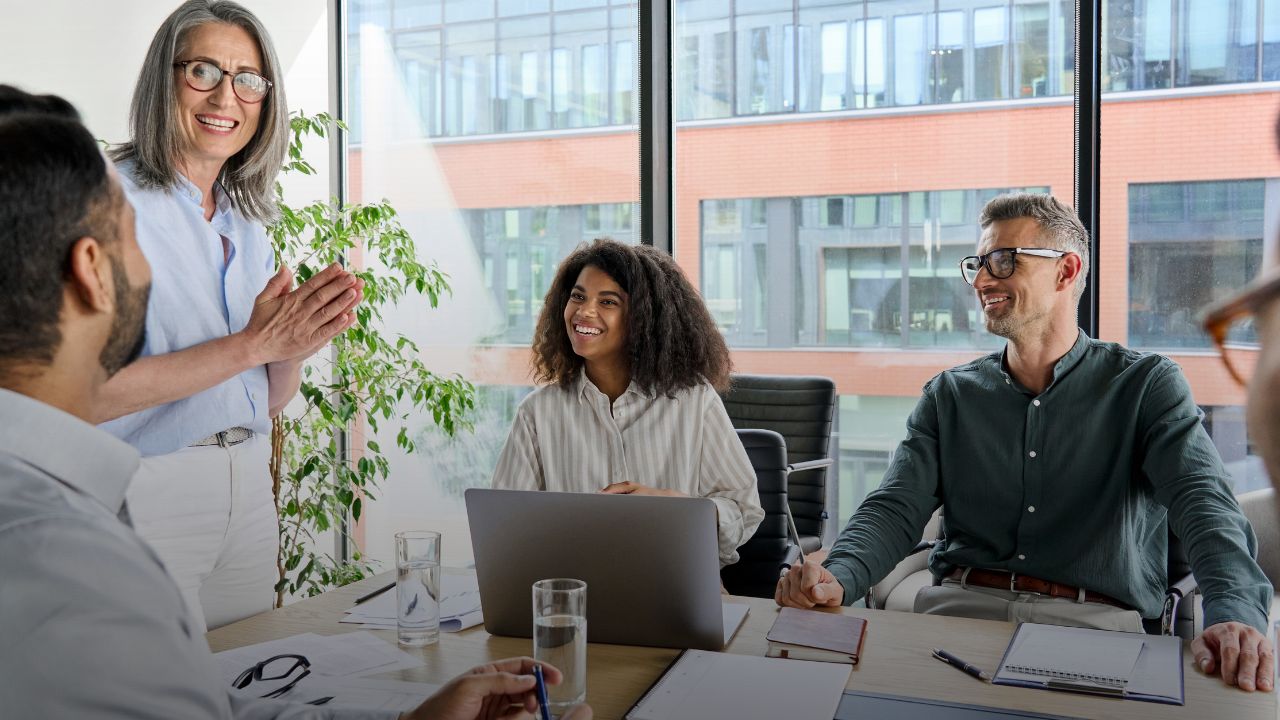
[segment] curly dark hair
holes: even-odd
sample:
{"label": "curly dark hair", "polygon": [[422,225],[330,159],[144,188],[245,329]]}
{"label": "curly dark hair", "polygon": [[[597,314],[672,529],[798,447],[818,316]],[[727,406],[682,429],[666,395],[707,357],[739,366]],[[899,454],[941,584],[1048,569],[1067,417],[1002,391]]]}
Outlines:
{"label": "curly dark hair", "polygon": [[670,255],[649,246],[626,244],[605,237],[580,246],[562,261],[545,299],[533,338],[535,380],[567,388],[576,380],[585,360],[574,353],[562,315],[579,274],[587,266],[594,266],[608,275],[627,293],[626,316],[628,331],[626,345],[632,379],[648,392],[669,396],[706,381],[719,391],[727,390],[732,366],[727,345],[697,290],[693,287]]}

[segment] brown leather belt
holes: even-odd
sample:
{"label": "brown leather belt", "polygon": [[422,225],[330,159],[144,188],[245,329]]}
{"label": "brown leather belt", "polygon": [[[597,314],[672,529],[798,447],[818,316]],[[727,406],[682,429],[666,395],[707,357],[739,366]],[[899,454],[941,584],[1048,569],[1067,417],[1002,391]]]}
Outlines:
{"label": "brown leather belt", "polygon": [[[950,574],[949,578],[969,585],[1006,590],[1017,593],[1029,593],[1075,600],[1080,600],[1080,588],[1053,582],[1026,575],[997,570],[970,568],[966,578],[963,568],[957,568]],[[1133,609],[1127,604],[1103,594],[1085,589],[1082,599],[1086,602],[1107,604],[1127,610]]]}

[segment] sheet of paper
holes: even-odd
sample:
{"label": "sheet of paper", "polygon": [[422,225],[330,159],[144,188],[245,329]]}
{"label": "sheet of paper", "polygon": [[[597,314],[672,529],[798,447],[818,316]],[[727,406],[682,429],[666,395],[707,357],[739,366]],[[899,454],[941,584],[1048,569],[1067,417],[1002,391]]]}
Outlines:
{"label": "sheet of paper", "polygon": [[215,659],[226,682],[231,683],[241,672],[259,662],[279,654],[296,654],[305,656],[309,661],[312,674],[335,676],[362,675],[423,666],[422,660],[399,650],[393,645],[367,632],[354,632],[335,636],[325,636],[309,633],[216,653]]}
{"label": "sheet of paper", "polygon": [[[472,574],[461,575],[445,574],[442,579],[441,632],[456,632],[483,623],[476,575]],[[346,610],[340,622],[361,625],[362,629],[396,629],[396,595],[392,590]]]}
{"label": "sheet of paper", "polygon": [[723,608],[722,613],[723,620],[724,646],[728,645],[748,614],[749,606],[745,604],[733,603],[722,603]]}
{"label": "sheet of paper", "polygon": [[849,665],[687,650],[628,716],[629,720],[737,720],[741,718],[786,718],[790,720],[829,720],[834,716],[852,669]]}
{"label": "sheet of paper", "polygon": [[[327,697],[333,698],[323,704],[324,708],[350,708],[406,712],[414,709],[428,697],[439,690],[440,686],[433,684],[355,677],[332,677],[313,673],[305,677],[278,699],[300,703],[306,703]],[[242,691],[234,691],[240,696],[257,697],[282,683],[263,685],[260,693],[256,683]]]}

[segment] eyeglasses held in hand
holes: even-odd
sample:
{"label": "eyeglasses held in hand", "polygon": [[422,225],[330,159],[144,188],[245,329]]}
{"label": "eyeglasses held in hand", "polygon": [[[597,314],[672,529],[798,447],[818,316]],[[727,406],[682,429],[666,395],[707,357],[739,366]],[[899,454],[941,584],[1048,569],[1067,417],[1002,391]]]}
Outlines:
{"label": "eyeglasses held in hand", "polygon": [[1045,248],[1017,247],[1013,248],[1000,248],[980,256],[968,256],[961,259],[960,266],[964,280],[972,286],[981,270],[985,267],[994,279],[1006,279],[1012,275],[1016,267],[1016,255],[1023,255],[1056,259],[1071,254],[1067,251]]}
{"label": "eyeglasses held in hand", "polygon": [[265,698],[275,698],[283,696],[305,677],[310,674],[310,662],[305,656],[294,654],[281,654],[260,662],[242,672],[232,683],[235,688],[244,690],[252,681],[273,681],[288,678],[300,669],[302,670],[286,684],[261,696]]}
{"label": "eyeglasses held in hand", "polygon": [[1203,320],[1203,327],[1213,340],[1228,372],[1235,381],[1242,386],[1247,384],[1245,378],[1232,361],[1226,347],[1229,333],[1237,324],[1251,318],[1268,304],[1280,298],[1280,270],[1274,270],[1252,282],[1236,295],[1214,304],[1208,308]]}
{"label": "eyeglasses held in hand", "polygon": [[202,60],[188,60],[175,63],[174,68],[182,67],[186,84],[193,89],[202,92],[208,92],[217,88],[225,76],[230,76],[233,92],[242,101],[248,103],[259,103],[265,98],[274,84],[260,75],[247,71],[232,73],[210,62]]}

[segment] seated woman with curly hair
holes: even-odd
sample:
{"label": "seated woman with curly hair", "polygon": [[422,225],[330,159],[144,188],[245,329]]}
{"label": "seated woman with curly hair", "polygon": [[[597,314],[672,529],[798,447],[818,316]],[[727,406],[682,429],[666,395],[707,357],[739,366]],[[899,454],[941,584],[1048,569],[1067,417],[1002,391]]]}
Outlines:
{"label": "seated woman with curly hair", "polygon": [[717,511],[720,565],[737,562],[737,548],[750,538],[763,518],[754,471],[716,392],[728,387],[731,362],[726,344],[701,298],[669,255],[651,248],[598,239],[565,257],[545,298],[533,343],[536,378],[542,385],[522,401],[494,473],[494,488],[572,492],[705,497],[714,501]]}

